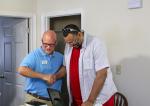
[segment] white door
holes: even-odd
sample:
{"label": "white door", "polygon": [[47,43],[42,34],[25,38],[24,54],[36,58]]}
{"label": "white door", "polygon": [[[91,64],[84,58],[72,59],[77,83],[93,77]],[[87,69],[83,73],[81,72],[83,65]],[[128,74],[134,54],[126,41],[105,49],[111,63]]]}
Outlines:
{"label": "white door", "polygon": [[8,28],[4,28],[3,49],[3,56],[1,77],[0,79],[1,81],[0,86],[1,98],[2,98],[0,102],[1,102],[1,104],[0,106],[18,106],[23,104],[24,100],[24,84],[25,82],[24,77],[20,76],[16,71],[16,69],[19,65],[24,56],[28,53],[28,32],[28,19],[16,19],[15,23]]}

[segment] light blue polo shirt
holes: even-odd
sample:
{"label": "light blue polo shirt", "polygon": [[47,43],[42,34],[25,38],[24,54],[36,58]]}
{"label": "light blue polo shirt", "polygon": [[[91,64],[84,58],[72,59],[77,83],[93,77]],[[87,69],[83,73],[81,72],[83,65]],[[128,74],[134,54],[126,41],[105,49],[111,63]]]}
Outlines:
{"label": "light blue polo shirt", "polygon": [[[57,72],[57,70],[58,72],[60,67],[63,63],[63,55],[60,53],[55,51],[55,52],[52,53],[54,54],[49,55],[44,52],[42,48],[37,48],[36,50],[28,54],[23,60],[20,65],[21,66],[26,66],[30,68],[34,71],[46,74],[53,74]],[[61,79],[56,81],[55,83],[50,85],[51,84],[48,84],[44,81],[40,79],[36,78],[30,78],[26,77],[26,84],[25,89],[26,93],[28,90],[29,92],[38,94],[40,96],[49,97],[47,90],[47,88],[53,88],[60,91],[61,89],[62,81]]]}

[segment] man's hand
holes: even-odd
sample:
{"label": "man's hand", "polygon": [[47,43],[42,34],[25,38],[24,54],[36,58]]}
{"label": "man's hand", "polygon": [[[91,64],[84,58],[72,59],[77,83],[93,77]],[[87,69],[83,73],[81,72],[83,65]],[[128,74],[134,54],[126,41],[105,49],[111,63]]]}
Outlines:
{"label": "man's hand", "polygon": [[93,103],[87,100],[87,101],[84,102],[80,105],[83,106],[93,106]]}
{"label": "man's hand", "polygon": [[49,84],[53,84],[56,80],[56,76],[53,74],[46,74],[43,76],[43,80],[47,82]]}

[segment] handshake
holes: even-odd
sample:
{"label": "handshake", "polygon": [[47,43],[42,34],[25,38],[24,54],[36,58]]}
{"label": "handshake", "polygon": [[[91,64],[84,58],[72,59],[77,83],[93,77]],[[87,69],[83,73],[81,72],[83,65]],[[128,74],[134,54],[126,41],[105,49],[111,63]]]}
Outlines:
{"label": "handshake", "polygon": [[48,84],[52,84],[55,83],[56,79],[56,75],[54,74],[43,74],[43,75],[42,79],[48,83]]}
{"label": "handshake", "polygon": [[65,76],[66,74],[66,68],[63,66],[62,66],[57,73],[51,74],[42,74],[42,79],[48,83],[48,84],[52,84],[55,83],[56,80],[61,78]]}

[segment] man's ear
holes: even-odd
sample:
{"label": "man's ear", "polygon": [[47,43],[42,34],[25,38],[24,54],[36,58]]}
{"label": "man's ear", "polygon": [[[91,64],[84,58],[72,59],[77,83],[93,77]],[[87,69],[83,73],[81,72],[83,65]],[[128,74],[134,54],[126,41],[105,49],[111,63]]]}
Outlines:
{"label": "man's ear", "polygon": [[78,36],[81,37],[82,36],[82,32],[78,32]]}
{"label": "man's ear", "polygon": [[43,42],[43,36],[41,39],[41,42]]}
{"label": "man's ear", "polygon": [[81,36],[80,32],[77,32],[77,36],[81,37],[79,36]]}

